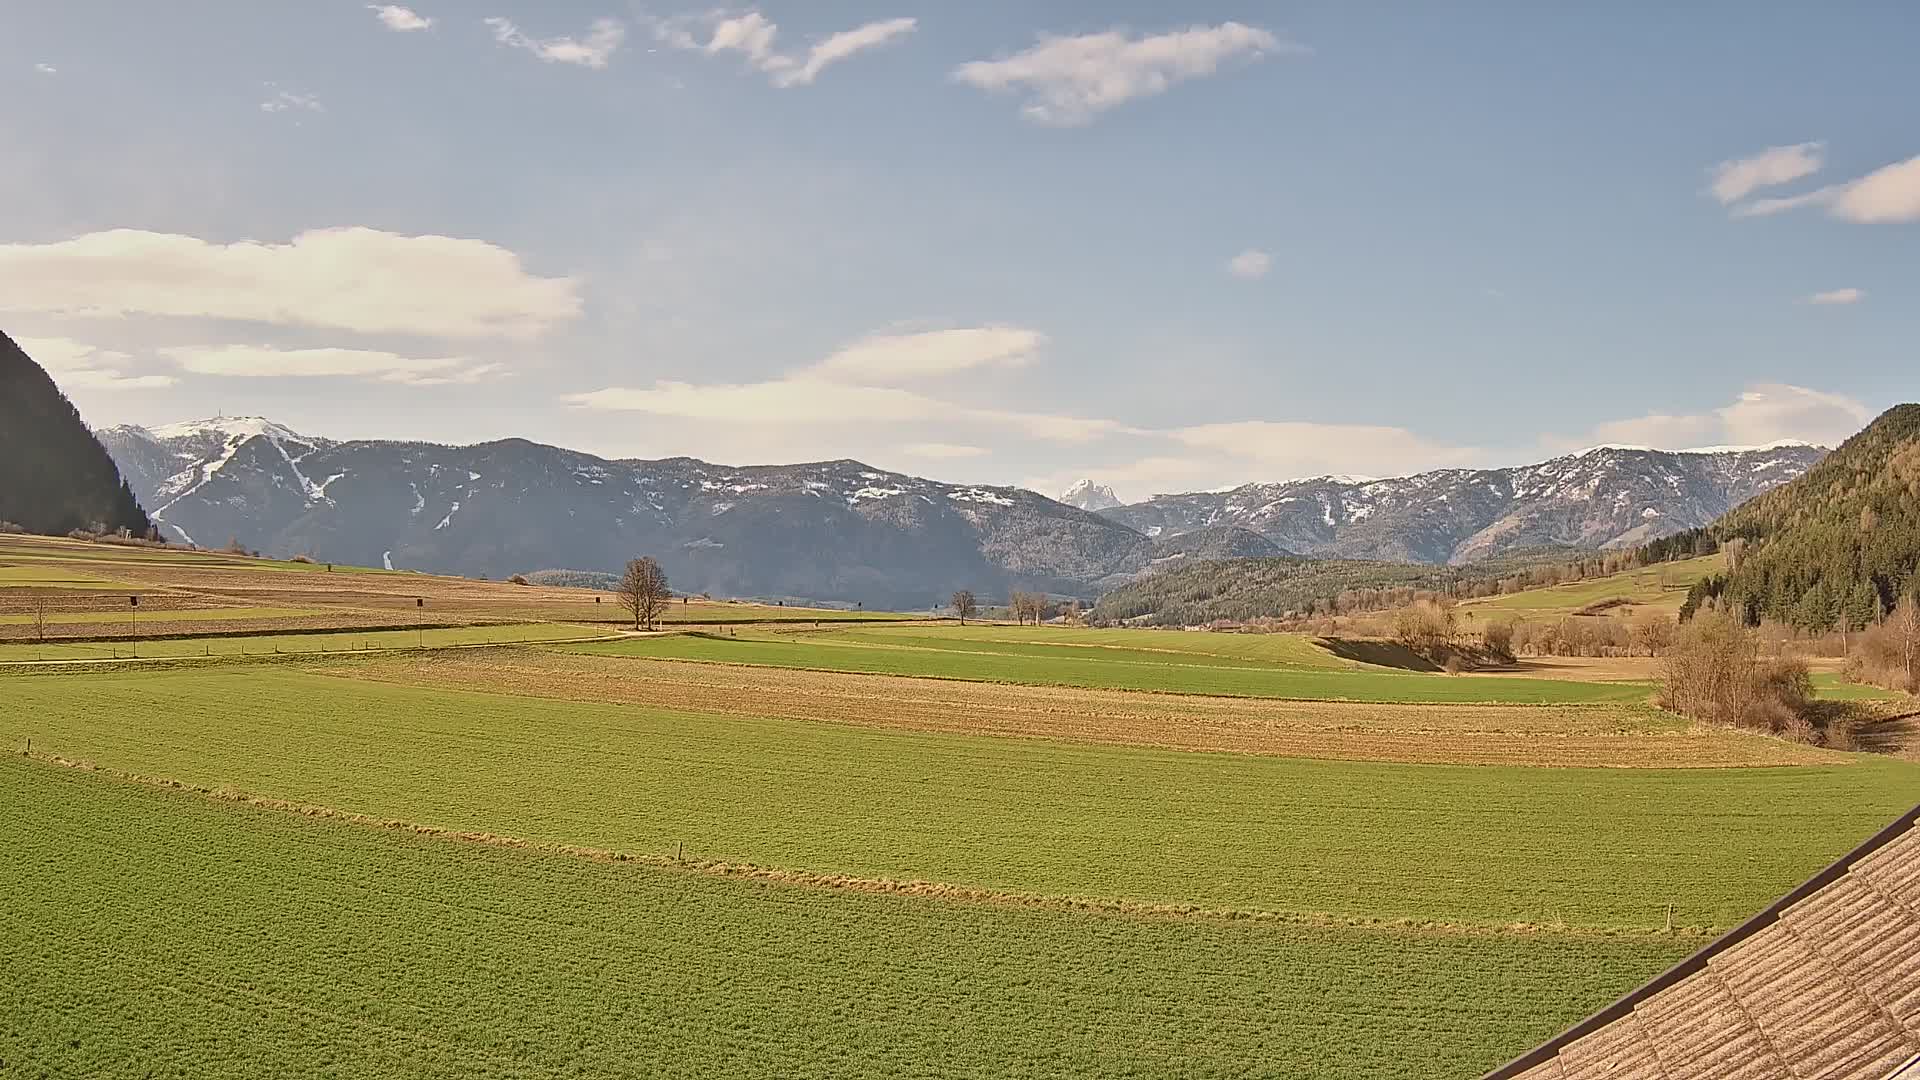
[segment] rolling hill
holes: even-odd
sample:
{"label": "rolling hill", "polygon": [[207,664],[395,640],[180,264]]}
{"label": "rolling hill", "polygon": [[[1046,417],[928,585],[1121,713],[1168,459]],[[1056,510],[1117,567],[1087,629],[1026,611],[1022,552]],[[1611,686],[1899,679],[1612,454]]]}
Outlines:
{"label": "rolling hill", "polygon": [[49,375],[10,338],[0,333],[0,522],[10,522],[34,533],[58,534],[77,529],[112,531],[122,529],[144,538],[151,523],[111,458]]}
{"label": "rolling hill", "polygon": [[1744,606],[1750,614],[1812,629],[1829,629],[1842,619],[1856,628],[1891,609],[1898,597],[1920,591],[1920,405],[1908,404],[1890,409],[1799,479],[1745,503],[1713,525],[1709,535],[1730,549],[1730,573],[1707,588]]}

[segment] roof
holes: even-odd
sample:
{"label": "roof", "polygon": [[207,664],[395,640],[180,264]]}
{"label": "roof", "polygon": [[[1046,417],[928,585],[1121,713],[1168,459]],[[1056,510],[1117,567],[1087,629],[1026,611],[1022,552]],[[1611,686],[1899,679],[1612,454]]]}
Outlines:
{"label": "roof", "polygon": [[1920,806],[1747,922],[1555,1039],[1486,1076],[1486,1080],[1680,1080],[1699,1077],[1739,1080],[1920,1080]]}

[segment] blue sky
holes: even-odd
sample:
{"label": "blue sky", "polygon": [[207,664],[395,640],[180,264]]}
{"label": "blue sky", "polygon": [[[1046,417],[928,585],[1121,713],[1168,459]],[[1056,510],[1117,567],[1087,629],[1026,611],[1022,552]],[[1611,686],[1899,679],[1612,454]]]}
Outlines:
{"label": "blue sky", "polygon": [[0,325],[51,366],[92,423],[158,423],[221,412],[264,414],[317,435],[470,441],[517,435],[614,456],[692,455],[732,463],[855,457],[903,472],[1056,489],[1085,474],[1127,496],[1332,472],[1382,475],[1450,465],[1516,463],[1603,441],[1674,447],[1837,437],[1912,392],[1920,139],[1911,122],[1919,12],[1907,4],[1626,6],[1258,4],[1045,4],[775,3],[723,11],[597,2],[203,2],[165,4],[13,4],[0,45]]}

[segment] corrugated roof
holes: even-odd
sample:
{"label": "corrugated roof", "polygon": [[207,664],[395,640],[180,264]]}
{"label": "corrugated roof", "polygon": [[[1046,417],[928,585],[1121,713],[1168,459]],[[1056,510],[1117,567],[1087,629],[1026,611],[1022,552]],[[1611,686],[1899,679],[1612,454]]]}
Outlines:
{"label": "corrugated roof", "polygon": [[1494,1080],[1920,1080],[1920,806],[1752,919],[1559,1037],[1486,1076]]}

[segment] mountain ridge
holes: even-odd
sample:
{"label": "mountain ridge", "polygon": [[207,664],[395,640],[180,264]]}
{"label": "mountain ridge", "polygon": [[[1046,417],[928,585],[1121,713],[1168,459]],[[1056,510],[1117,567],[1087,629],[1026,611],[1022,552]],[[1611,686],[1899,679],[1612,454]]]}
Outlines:
{"label": "mountain ridge", "polygon": [[496,577],[557,564],[609,571],[637,554],[656,554],[680,588],[728,595],[822,599],[925,608],[961,587],[992,597],[1018,587],[1089,598],[1159,569],[1198,561],[1282,555],[1437,563],[1472,560],[1543,546],[1615,546],[1691,527],[1704,509],[1801,472],[1819,451],[1781,449],[1767,464],[1735,454],[1687,457],[1664,452],[1608,451],[1506,470],[1445,470],[1392,479],[1327,478],[1172,496],[1090,512],[1015,486],[951,484],[841,459],[780,465],[727,466],[689,457],[611,459],[515,437],[460,447],[423,441],[336,440],[306,435],[262,417],[217,417],[148,429],[126,424],[100,434],[169,537],[214,547],[234,538],[250,548],[336,560]]}

